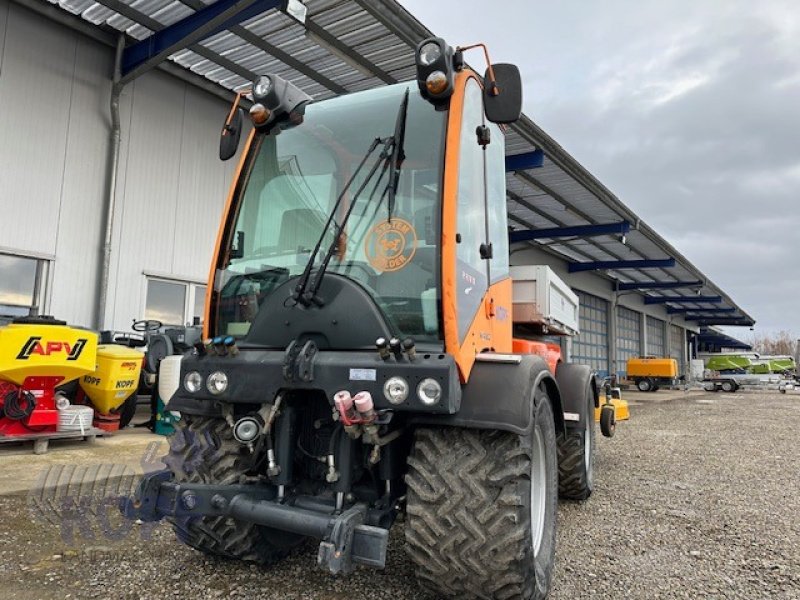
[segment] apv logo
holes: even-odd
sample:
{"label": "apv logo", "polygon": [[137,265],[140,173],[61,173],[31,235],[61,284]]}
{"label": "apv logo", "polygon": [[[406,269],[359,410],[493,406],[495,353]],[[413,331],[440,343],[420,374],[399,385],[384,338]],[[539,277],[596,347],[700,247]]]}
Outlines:
{"label": "apv logo", "polygon": [[31,336],[25,343],[16,358],[20,360],[28,360],[32,355],[47,356],[62,353],[67,354],[67,361],[74,361],[79,358],[88,340],[79,338],[73,346],[69,342],[55,341],[41,342],[41,336]]}

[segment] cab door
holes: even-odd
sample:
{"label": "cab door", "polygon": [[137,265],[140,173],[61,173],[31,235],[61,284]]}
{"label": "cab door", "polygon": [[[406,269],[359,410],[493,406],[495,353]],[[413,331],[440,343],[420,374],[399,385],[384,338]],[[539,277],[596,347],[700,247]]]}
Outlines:
{"label": "cab door", "polygon": [[[487,239],[486,194],[486,174],[483,148],[478,144],[477,129],[483,126],[482,90],[476,79],[470,78],[466,83],[462,113],[459,153],[456,230],[456,279],[458,338],[461,345],[469,342],[470,332],[489,286],[489,263],[482,257]],[[482,330],[476,334],[486,343],[490,343],[490,331]]]}
{"label": "cab door", "polygon": [[[505,184],[503,135],[499,128],[487,122],[484,115],[482,89],[477,79],[468,72],[461,72],[456,79],[455,92],[451,100],[448,126],[443,207],[442,255],[443,315],[446,350],[455,356],[462,380],[467,380],[477,353],[488,350],[510,351],[511,341],[510,308],[511,289],[508,277],[508,249],[505,207]],[[479,140],[478,129],[488,128],[490,139],[488,144]],[[508,322],[499,324],[498,317]]]}

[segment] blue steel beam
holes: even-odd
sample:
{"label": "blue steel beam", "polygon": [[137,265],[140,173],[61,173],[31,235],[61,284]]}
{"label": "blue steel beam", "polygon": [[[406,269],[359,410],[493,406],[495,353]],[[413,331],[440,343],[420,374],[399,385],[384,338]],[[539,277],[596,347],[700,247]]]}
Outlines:
{"label": "blue steel beam", "polygon": [[274,8],[281,6],[283,0],[218,0],[213,3],[137,42],[126,48],[123,53],[121,67],[122,76],[121,83],[127,83],[146,71],[156,66],[172,54],[180,50],[209,37],[231,26]]}
{"label": "blue steel beam", "polygon": [[536,150],[531,152],[508,156],[505,158],[505,168],[506,172],[517,171],[542,167],[544,162],[544,152],[541,150]]}
{"label": "blue steel beam", "polygon": [[645,297],[643,302],[647,305],[652,304],[679,303],[722,303],[722,296],[662,296],[660,297]]}
{"label": "blue steel beam", "polygon": [[733,308],[729,308],[711,307],[705,308],[671,307],[667,307],[667,314],[678,314],[701,313],[734,313],[739,309]]}
{"label": "blue steel beam", "polygon": [[703,286],[704,282],[702,281],[679,281],[675,282],[622,282],[617,284],[618,291],[631,290],[667,289]]}
{"label": "blue steel beam", "polygon": [[621,260],[617,261],[600,261],[581,263],[569,263],[569,272],[578,272],[596,270],[604,270],[658,268],[674,267],[676,263],[674,258],[666,259]]}
{"label": "blue steel beam", "polygon": [[518,242],[546,238],[576,237],[583,238],[602,235],[615,234],[624,235],[630,231],[630,223],[624,222],[604,224],[539,229],[514,231],[509,233],[509,242]]}

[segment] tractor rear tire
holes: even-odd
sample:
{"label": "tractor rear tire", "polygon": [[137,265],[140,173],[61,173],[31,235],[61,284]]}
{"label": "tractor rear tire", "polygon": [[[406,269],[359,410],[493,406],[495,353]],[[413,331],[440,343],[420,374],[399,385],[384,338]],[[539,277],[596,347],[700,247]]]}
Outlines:
{"label": "tractor rear tire", "polygon": [[[250,469],[252,458],[245,447],[234,440],[231,427],[223,419],[185,414],[175,425],[175,433],[169,437],[170,449],[163,461],[171,471],[176,482],[185,482],[227,485],[239,483],[239,478]],[[263,566],[274,564],[283,558],[297,545],[305,539],[301,536],[284,532],[227,517],[184,517],[169,519],[179,541],[209,555],[258,563]]]}
{"label": "tractor rear tire", "polygon": [[558,436],[559,496],[563,499],[578,501],[586,500],[593,492],[593,467],[595,447],[595,426],[594,421],[595,403],[592,388],[588,383],[584,405],[585,411],[580,414],[582,427],[572,428],[568,427],[565,433]]}
{"label": "tractor rear tire", "polygon": [[555,554],[557,491],[557,455],[553,412],[547,392],[540,387],[535,394],[535,420],[532,432],[524,436],[502,431],[453,428],[421,428],[417,430],[406,479],[408,486],[405,534],[408,555],[415,564],[419,584],[438,595],[451,598],[470,598],[539,600],[546,597],[551,584]]}

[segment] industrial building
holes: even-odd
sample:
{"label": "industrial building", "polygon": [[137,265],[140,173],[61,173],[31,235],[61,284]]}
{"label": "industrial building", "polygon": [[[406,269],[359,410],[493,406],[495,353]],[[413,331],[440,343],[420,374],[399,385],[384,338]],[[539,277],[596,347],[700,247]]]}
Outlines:
{"label": "industrial building", "polygon": [[[414,79],[414,46],[432,33],[393,0],[230,1],[172,0],[0,0],[0,201],[4,225],[0,243],[0,321],[28,313],[51,314],[80,326],[127,331],[134,318],[154,318],[177,325],[201,318],[215,236],[236,164],[218,159],[217,141],[234,92],[249,84],[255,74],[269,72],[286,77],[317,99]],[[567,349],[575,362],[584,362],[602,374],[624,371],[626,358],[642,355],[673,356],[686,368],[693,335],[709,325],[752,325],[755,320],[526,116],[506,133],[507,192],[512,264],[548,264],[580,297],[580,333]]]}

